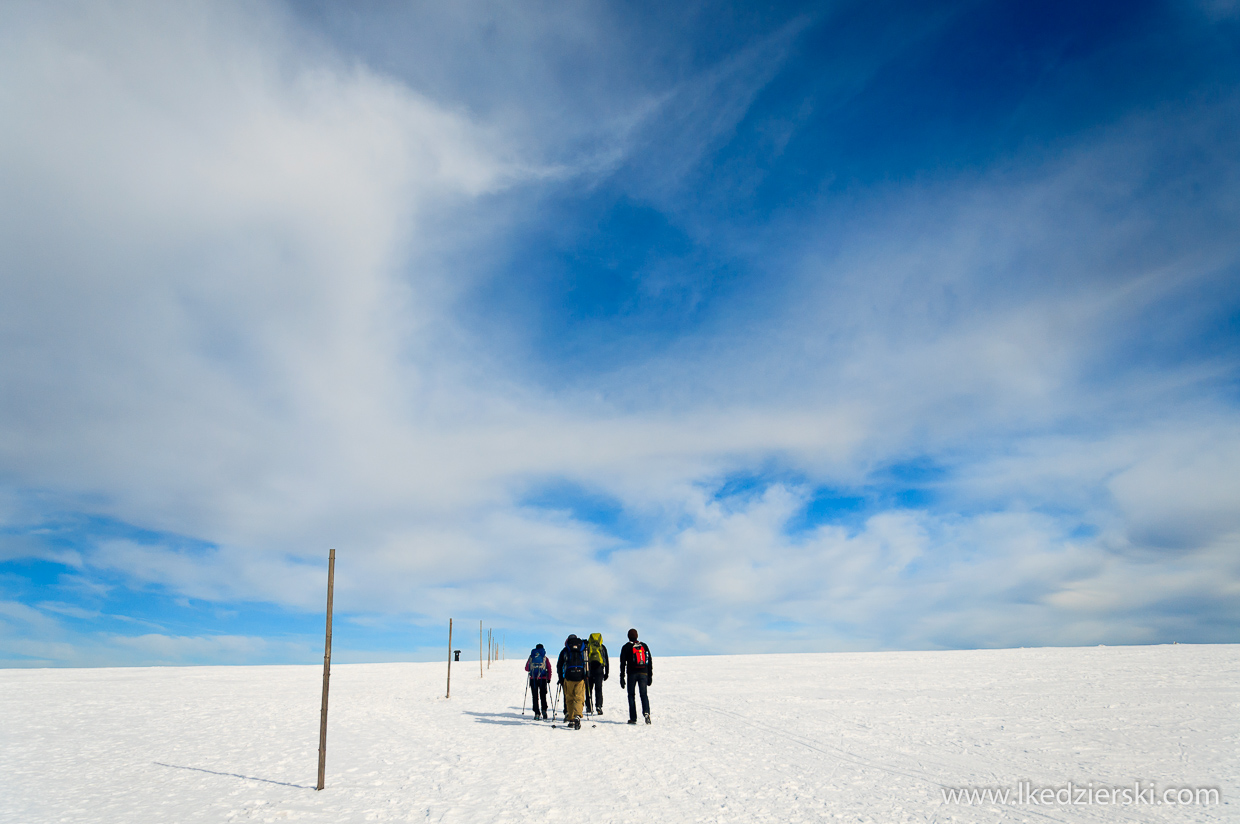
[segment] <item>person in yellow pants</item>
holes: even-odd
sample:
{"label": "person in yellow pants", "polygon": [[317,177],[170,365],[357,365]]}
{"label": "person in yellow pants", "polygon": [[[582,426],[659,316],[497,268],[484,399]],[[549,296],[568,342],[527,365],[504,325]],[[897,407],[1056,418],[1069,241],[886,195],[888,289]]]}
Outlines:
{"label": "person in yellow pants", "polygon": [[576,635],[572,633],[566,640],[565,645],[559,656],[557,664],[557,674],[565,695],[565,724],[580,730],[588,676],[588,666],[584,645]]}

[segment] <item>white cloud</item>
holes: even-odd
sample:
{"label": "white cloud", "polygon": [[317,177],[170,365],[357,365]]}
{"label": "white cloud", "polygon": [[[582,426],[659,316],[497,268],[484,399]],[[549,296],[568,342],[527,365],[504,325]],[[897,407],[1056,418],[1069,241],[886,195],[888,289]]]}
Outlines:
{"label": "white cloud", "polygon": [[[518,187],[519,210],[535,202],[554,164],[561,179],[607,167],[629,150],[668,89],[631,89],[575,120],[562,113],[543,130],[499,103],[456,106],[336,55],[269,8],[229,5],[81,4],[71,14],[15,5],[0,30],[0,241],[6,249],[0,309],[0,470],[39,503],[0,502],[0,519],[18,525],[74,509],[211,543],[193,551],[154,539],[104,539],[80,556],[8,539],[2,558],[43,556],[209,601],[260,600],[317,610],[326,547],[340,549],[338,599],[350,609],[435,615],[466,609],[554,622],[603,614],[618,624],[654,622],[686,648],[769,643],[763,623],[813,627],[787,643],[888,646],[1144,637],[1131,616],[1195,594],[1221,602],[1240,515],[1234,411],[1211,390],[1230,365],[1124,363],[1124,348],[1150,332],[1148,312],[1192,290],[1216,288],[1234,265],[1235,161],[1217,110],[1162,113],[1105,132],[1051,160],[889,191],[840,215],[808,214],[780,270],[788,291],[755,315],[741,307],[657,357],[550,392],[459,317],[473,268],[447,262],[495,254],[488,231],[512,218],[485,198]],[[810,483],[861,488],[885,465],[930,454],[952,467],[938,494],[957,514],[890,507],[852,531],[836,525],[789,536],[786,525],[811,494]],[[782,56],[795,26],[682,89],[741,89],[732,105],[685,113],[685,140],[697,150],[733,127]],[[520,503],[524,491],[550,477],[609,495],[652,536],[634,544],[588,522]],[[130,660],[260,657],[271,652],[256,640],[153,636],[110,643]],[[1168,214],[1151,168],[1170,151],[1215,157],[1189,175],[1204,187],[1182,214]],[[745,502],[714,500],[711,486],[730,473],[775,463],[810,479],[769,486]],[[578,604],[542,594],[563,574],[590,594]],[[600,38],[589,26],[571,31],[583,52]],[[609,142],[593,116],[623,133]]]}

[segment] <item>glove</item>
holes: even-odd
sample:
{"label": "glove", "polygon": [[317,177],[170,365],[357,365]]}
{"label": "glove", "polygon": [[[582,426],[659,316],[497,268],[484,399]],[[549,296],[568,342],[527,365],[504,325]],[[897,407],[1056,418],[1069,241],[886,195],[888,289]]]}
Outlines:
{"label": "glove", "polygon": [[604,673],[603,678],[604,681],[608,680],[609,676],[607,673]]}
{"label": "glove", "polygon": [[623,689],[626,686],[624,677],[622,676],[621,676],[620,681],[620,685]]}
{"label": "glove", "polygon": [[653,679],[652,680],[652,675],[648,674],[647,681],[647,686],[648,686],[652,685]]}
{"label": "glove", "polygon": [[564,680],[562,677],[558,679],[558,685],[562,686],[564,684]]}

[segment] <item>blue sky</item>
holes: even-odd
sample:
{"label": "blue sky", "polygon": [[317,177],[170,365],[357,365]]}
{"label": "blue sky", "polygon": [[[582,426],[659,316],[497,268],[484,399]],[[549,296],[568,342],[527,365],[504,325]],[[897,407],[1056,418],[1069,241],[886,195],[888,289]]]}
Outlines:
{"label": "blue sky", "polygon": [[594,630],[616,643],[635,625],[661,654],[1237,641],[1240,601],[1240,6],[1227,0],[1182,3],[413,4],[9,3],[0,14],[0,547],[0,666],[314,662],[320,654],[327,548],[338,549],[336,660],[439,659],[448,617],[501,629],[514,649]]}

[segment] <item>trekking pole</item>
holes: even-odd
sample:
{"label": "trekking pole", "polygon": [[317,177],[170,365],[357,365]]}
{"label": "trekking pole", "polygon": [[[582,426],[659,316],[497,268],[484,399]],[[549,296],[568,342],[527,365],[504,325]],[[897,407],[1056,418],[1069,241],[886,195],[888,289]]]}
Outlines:
{"label": "trekking pole", "polygon": [[525,689],[523,693],[522,715],[524,715],[526,697],[528,693],[529,687],[529,678],[525,678]]}

